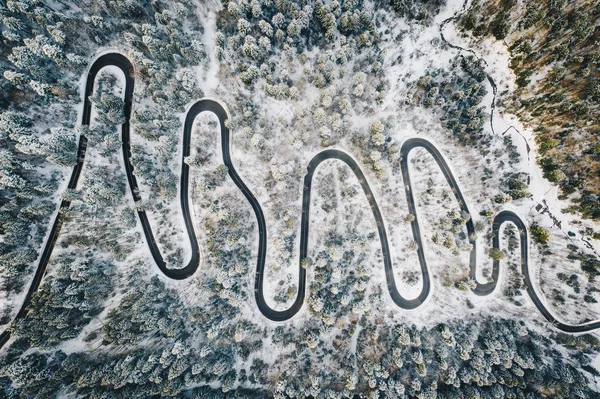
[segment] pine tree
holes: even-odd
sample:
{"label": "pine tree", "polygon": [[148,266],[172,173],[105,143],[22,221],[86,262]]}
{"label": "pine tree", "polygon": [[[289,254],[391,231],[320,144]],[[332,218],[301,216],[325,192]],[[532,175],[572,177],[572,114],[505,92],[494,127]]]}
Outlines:
{"label": "pine tree", "polygon": [[46,155],[47,159],[52,162],[62,166],[71,166],[77,162],[77,150],[76,137],[74,132],[65,128],[50,128],[50,134],[42,137],[40,140],[41,152]]}

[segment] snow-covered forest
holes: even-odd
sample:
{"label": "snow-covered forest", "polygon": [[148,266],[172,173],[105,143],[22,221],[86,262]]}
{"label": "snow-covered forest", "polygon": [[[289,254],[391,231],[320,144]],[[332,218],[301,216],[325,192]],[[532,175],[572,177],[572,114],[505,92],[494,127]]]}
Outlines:
{"label": "snow-covered forest", "polygon": [[[589,145],[597,135],[597,48],[581,44],[598,40],[599,7],[541,0],[533,23],[522,25],[534,10],[522,0],[82,0],[0,0],[0,331],[0,396],[11,398],[299,397],[330,398],[589,398],[599,396],[600,340],[594,322],[599,319],[600,230],[594,172],[600,150]],[[542,96],[550,89],[547,84],[534,95],[523,87],[548,81],[560,71],[571,80],[585,73],[568,70],[578,56],[594,86],[577,103],[577,120],[549,120]],[[540,67],[533,60],[531,44],[539,41],[532,28],[545,16],[564,20],[559,30],[575,39]],[[186,118],[202,98],[226,110],[226,121],[216,112],[201,112],[192,122],[189,146],[185,144]],[[130,71],[109,63],[92,76],[94,63],[116,54],[130,62]],[[191,276],[171,278],[157,262],[157,252],[173,275],[198,259],[198,267]],[[308,166],[326,149],[346,154],[356,165],[331,156],[313,170]],[[402,308],[392,294],[392,286],[409,302],[424,295],[418,306]],[[423,138],[442,155],[420,146],[403,153],[407,141]],[[513,222],[495,224],[502,210],[518,216],[526,229]],[[579,147],[570,134],[579,128],[584,141]],[[261,309],[289,315],[276,321]],[[260,206],[260,217],[242,184]],[[188,240],[192,231],[199,247],[197,252]],[[560,326],[592,326],[572,332]],[[569,147],[576,160],[558,150]],[[572,22],[585,13],[588,22]]]}

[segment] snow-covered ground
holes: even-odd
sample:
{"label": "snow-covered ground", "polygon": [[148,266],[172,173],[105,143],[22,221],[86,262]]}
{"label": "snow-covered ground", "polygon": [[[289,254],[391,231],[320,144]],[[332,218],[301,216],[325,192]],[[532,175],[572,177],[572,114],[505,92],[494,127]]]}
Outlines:
{"label": "snow-covered ground", "polygon": [[[521,154],[520,161],[512,168],[529,173],[532,198],[516,201],[505,207],[492,203],[489,199],[500,192],[500,178],[503,171],[497,170],[492,178],[482,182],[484,167],[499,168],[500,164],[486,162],[476,149],[458,145],[430,111],[403,102],[409,98],[412,82],[428,70],[444,68],[459,51],[440,47],[439,23],[462,9],[463,1],[451,0],[432,26],[409,26],[402,21],[391,27],[384,53],[386,77],[392,86],[374,115],[353,114],[350,118],[353,130],[366,130],[375,119],[392,117],[394,128],[384,133],[398,143],[410,136],[426,137],[436,143],[452,168],[466,199],[473,218],[485,225],[477,240],[478,280],[484,282],[492,262],[485,253],[491,242],[486,236],[491,227],[491,220],[478,215],[484,209],[498,210],[508,207],[526,218],[529,223],[535,221],[549,228],[553,234],[552,245],[556,264],[564,255],[567,242],[562,231],[551,225],[551,219],[532,210],[533,206],[545,199],[553,214],[563,221],[563,231],[576,230],[565,226],[578,218],[559,211],[567,205],[556,200],[556,189],[543,179],[536,163],[532,132],[521,125],[515,117],[496,109],[493,122],[495,133],[511,135]],[[268,253],[266,263],[265,296],[271,307],[286,309],[296,297],[293,293],[284,300],[274,301],[276,296],[297,285],[300,213],[304,169],[312,157],[321,150],[315,133],[320,127],[318,123],[298,124],[298,114],[314,109],[313,104],[319,102],[319,93],[307,89],[301,102],[276,101],[260,91],[250,94],[238,78],[222,68],[212,54],[212,42],[215,36],[214,10],[203,14],[204,34],[210,56],[209,68],[199,73],[205,94],[218,97],[232,108],[232,112],[242,112],[238,101],[241,96],[251,96],[259,108],[260,131],[250,131],[234,127],[232,131],[232,157],[239,173],[261,203],[267,221]],[[455,318],[469,309],[463,304],[468,298],[475,306],[474,311],[497,315],[500,308],[505,314],[519,313],[525,320],[535,311],[528,306],[512,309],[502,297],[502,281],[492,298],[479,298],[448,285],[448,280],[459,280],[468,270],[468,253],[465,248],[456,255],[450,250],[432,242],[438,221],[458,206],[441,179],[441,173],[426,153],[415,151],[411,156],[413,183],[418,194],[418,215],[426,244],[426,255],[434,282],[433,298],[415,312],[404,312],[391,305],[389,310],[414,322],[428,323],[431,314],[443,313]],[[420,278],[410,286],[402,277],[405,272],[420,274],[416,252],[405,248],[412,239],[410,224],[403,220],[408,214],[401,176],[388,172],[383,180],[364,164],[364,170],[375,191],[390,236],[396,281],[400,291],[407,297],[417,296],[422,284]],[[489,40],[479,47],[459,34],[452,24],[447,24],[443,32],[448,41],[473,50],[487,62],[486,70],[497,84],[499,93],[515,89],[514,78],[508,67],[509,57],[503,44]],[[309,253],[318,246],[332,213],[327,213],[314,203],[311,209],[311,228]],[[375,228],[367,203],[358,195],[353,206],[365,212],[360,225],[365,232]],[[531,262],[537,276],[546,275],[539,250],[532,243]],[[371,282],[384,285],[381,263],[372,258],[367,262],[376,266]],[[343,139],[335,146],[361,158],[348,139]],[[579,272],[577,263],[564,261],[559,266],[566,274]],[[336,186],[337,192],[357,186],[351,175]],[[490,86],[482,105],[490,109],[493,94]],[[571,315],[574,322],[583,320],[567,306],[560,314]],[[202,212],[195,207],[195,224],[200,232]],[[492,150],[502,150],[502,136],[493,141]],[[291,76],[299,76],[299,64],[288,67]],[[371,244],[375,255],[379,243],[376,235]],[[309,62],[316,56],[314,51],[305,53]],[[400,44],[392,39],[404,30]],[[319,177],[333,166],[323,165]],[[432,184],[435,189],[431,195],[425,192]],[[302,138],[301,148],[297,148],[298,133]],[[596,305],[585,304],[593,314]],[[265,158],[265,148],[269,148],[273,153]],[[251,264],[249,280],[253,278],[254,268]],[[532,153],[527,153],[525,139],[529,144]],[[257,244],[257,235],[251,244],[254,250]],[[293,244],[284,245],[286,239],[292,239]],[[321,201],[318,195],[313,195],[313,201]]]}
{"label": "snow-covered ground", "polygon": [[[541,251],[539,246],[531,245],[530,268],[534,274],[543,294],[551,309],[566,321],[576,324],[586,320],[594,320],[600,316],[600,305],[582,302],[582,294],[574,298],[574,292],[563,282],[558,281],[556,274],[577,275],[583,291],[593,285],[582,271],[578,262],[567,258],[572,251],[567,245],[575,246],[579,252],[595,256],[600,255],[600,242],[585,235],[586,229],[598,230],[599,224],[590,220],[581,219],[577,214],[562,212],[571,204],[567,201],[558,199],[559,188],[543,178],[542,171],[536,161],[538,157],[532,126],[525,125],[514,115],[502,112],[501,108],[494,113],[493,123],[496,134],[510,136],[521,154],[520,162],[514,166],[529,175],[528,190],[532,195],[525,200],[510,205],[531,224],[535,222],[550,231],[552,236],[548,251]],[[515,77],[509,67],[510,57],[508,49],[504,43],[488,38],[476,41],[472,38],[459,33],[453,24],[448,24],[444,34],[448,41],[459,46],[472,49],[487,62],[486,71],[496,82],[500,99],[507,97],[516,88]],[[565,305],[553,306],[549,298],[554,290],[563,294],[566,301]]]}
{"label": "snow-covered ground", "polygon": [[[384,74],[390,86],[381,104],[364,113],[359,112],[343,117],[349,126],[334,147],[348,152],[357,159],[368,179],[384,217],[390,243],[397,288],[404,297],[416,297],[423,286],[417,254],[409,245],[413,240],[401,174],[385,161],[383,174],[378,174],[362,156],[361,148],[352,141],[352,135],[366,132],[374,121],[389,119],[392,125],[383,134],[397,145],[410,136],[423,137],[434,142],[448,162],[460,186],[474,221],[484,223],[477,240],[478,280],[484,282],[492,264],[486,252],[490,245],[491,218],[479,215],[484,210],[513,209],[530,224],[536,222],[550,230],[553,236],[547,251],[530,241],[530,270],[551,311],[565,321],[575,323],[598,317],[600,304],[582,303],[581,298],[589,282],[576,262],[567,259],[570,243],[586,253],[600,252],[600,242],[591,240],[592,249],[587,247],[579,231],[588,226],[598,230],[598,224],[561,211],[569,204],[557,199],[556,187],[544,180],[537,163],[532,129],[496,108],[493,123],[497,137],[493,139],[491,151],[501,155],[483,157],[477,149],[460,145],[442,125],[436,112],[405,102],[410,99],[415,80],[430,70],[446,68],[458,50],[440,46],[439,23],[462,9],[462,0],[452,0],[429,27],[396,22],[383,45]],[[518,318],[527,321],[535,329],[543,318],[525,294],[513,300],[503,295],[510,278],[519,277],[505,267],[508,262],[520,262],[511,253],[502,264],[501,279],[495,292],[490,297],[477,297],[468,290],[460,290],[454,285],[468,276],[468,250],[464,247],[466,228],[453,230],[446,220],[451,213],[460,213],[455,199],[433,159],[423,150],[414,150],[409,157],[410,172],[417,203],[417,214],[423,234],[425,254],[434,285],[429,300],[415,311],[403,311],[393,304],[387,292],[379,239],[374,218],[356,178],[347,167],[336,161],[328,161],[320,166],[314,178],[310,218],[309,258],[315,263],[323,251],[338,262],[344,251],[350,249],[365,256],[361,263],[370,279],[365,289],[369,303],[361,303],[351,317],[366,313],[377,314],[391,322],[406,322],[428,327],[446,320],[462,318],[467,314]],[[295,298],[293,287],[298,285],[298,276],[301,206],[305,169],[312,157],[323,149],[319,133],[322,125],[314,115],[321,106],[321,93],[313,87],[304,87],[300,100],[274,100],[261,90],[251,91],[213,56],[216,25],[216,3],[198,11],[204,26],[204,41],[210,57],[208,68],[198,67],[196,73],[204,94],[221,99],[232,111],[232,157],[239,174],[260,202],[266,217],[268,244],[264,293],[269,305],[279,310],[288,308]],[[203,227],[209,206],[222,195],[234,196],[240,207],[251,209],[228,177],[210,194],[201,187],[206,175],[222,164],[219,132],[214,116],[207,114],[198,117],[192,139],[192,154],[209,153],[206,164],[191,169],[190,188],[194,224],[202,253],[207,240]],[[514,77],[508,68],[509,54],[503,44],[488,40],[477,46],[467,37],[462,37],[450,23],[443,32],[448,41],[473,50],[487,62],[486,71],[496,82],[500,96],[515,89]],[[163,216],[150,209],[149,217],[156,234],[165,235],[184,249],[184,264],[189,256],[178,197],[165,205]],[[495,204],[491,199],[501,192],[500,182],[503,172],[525,171],[530,178],[528,189],[533,196],[505,205]],[[168,287],[177,287],[185,304],[200,304],[208,295],[199,281],[212,272],[204,255],[199,270],[192,279],[179,282],[161,277]],[[241,308],[243,317],[262,325],[274,326],[260,315],[253,298],[258,232],[256,227],[246,243],[253,251],[246,282],[248,300]],[[148,266],[148,274],[160,274],[150,255],[139,224],[125,235],[138,234],[134,252],[117,266],[124,272],[130,259],[142,259]],[[303,67],[314,64],[319,49],[304,53],[307,62],[281,60],[276,70],[286,69],[295,80],[302,75]],[[366,241],[350,241],[342,250],[327,242],[328,233],[333,231],[342,235],[355,228]],[[299,325],[311,318],[309,294],[316,270],[308,268],[307,303],[290,324]],[[501,134],[511,136],[521,155],[519,163],[509,166]],[[582,289],[579,296],[556,277],[557,273],[578,274]],[[181,168],[181,140],[179,136],[178,152],[169,163],[178,179]],[[559,229],[547,214],[541,214],[534,208],[544,200],[544,205],[563,223]],[[273,344],[268,339],[261,351],[262,360],[275,362],[276,355],[270,352]],[[134,133],[131,141],[151,153],[153,144]],[[551,299],[553,289],[560,290],[565,298],[565,305],[555,305]],[[89,162],[106,163],[92,147],[88,149]],[[151,201],[151,189],[140,182],[141,196]],[[69,351],[81,350],[87,345],[80,341],[68,343]],[[342,275],[357,270],[337,270],[332,285],[339,283]],[[489,111],[493,95],[491,88],[482,103]],[[104,313],[84,330],[83,335],[97,327]],[[258,120],[253,130],[244,126],[244,118]],[[448,240],[448,247],[434,242],[435,235]],[[106,311],[119,302],[118,294],[108,302]],[[253,111],[243,102],[249,99],[257,106]],[[494,171],[492,178],[485,178],[485,167]],[[144,100],[136,97],[137,107],[142,107]],[[486,132],[492,134],[490,124],[485,124]],[[249,223],[254,223],[254,215],[250,213]],[[126,200],[132,200],[127,187]],[[401,41],[394,40],[403,31]],[[186,114],[178,114],[182,123]],[[84,167],[82,182],[87,178]]]}

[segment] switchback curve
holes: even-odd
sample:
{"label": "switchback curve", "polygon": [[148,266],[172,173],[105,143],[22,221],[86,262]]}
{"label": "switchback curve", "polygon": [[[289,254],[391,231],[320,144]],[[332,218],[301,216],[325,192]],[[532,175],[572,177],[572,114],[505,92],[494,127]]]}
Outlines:
{"label": "switchback curve", "polygon": [[418,298],[408,300],[403,297],[397,289],[393,273],[393,268],[384,220],[374,195],[363,172],[357,162],[349,155],[341,150],[329,149],[316,154],[311,160],[307,168],[307,173],[304,178],[300,242],[299,285],[295,301],[287,310],[277,311],[271,308],[266,302],[263,291],[266,247],[267,243],[266,228],[263,217],[258,218],[260,231],[259,242],[259,254],[257,266],[255,285],[255,299],[260,311],[269,319],[275,321],[283,321],[291,318],[301,309],[304,303],[306,291],[306,270],[302,265],[308,255],[308,247],[312,185],[314,173],[320,164],[326,160],[337,159],[348,165],[357,178],[366,196],[376,221],[380,241],[382,249],[387,285],[390,295],[395,304],[404,309],[413,309],[419,306],[428,295],[430,287],[426,266],[424,276],[424,288]]}
{"label": "switchback curve", "polygon": [[[123,158],[131,194],[135,202],[141,200],[136,179],[133,173],[133,167],[131,163],[130,128],[130,119],[132,106],[134,86],[134,68],[128,59],[120,53],[108,53],[97,58],[88,71],[83,102],[83,109],[81,125],[89,126],[91,119],[92,104],[90,98],[93,93],[96,76],[101,69],[108,66],[114,66],[122,71],[125,78],[124,108],[125,121],[121,126]],[[184,130],[184,149],[182,158],[182,167],[180,190],[180,198],[183,215],[192,250],[192,255],[188,264],[180,269],[168,269],[155,241],[146,212],[138,209],[138,216],[142,225],[148,246],[159,269],[168,277],[175,279],[184,279],[192,275],[199,266],[199,249],[189,210],[188,199],[188,185],[189,167],[183,160],[185,156],[189,155],[189,147],[191,132],[191,126]],[[44,276],[53,250],[62,226],[61,211],[70,208],[70,201],[61,200],[59,210],[52,223],[50,232],[38,262],[35,274],[20,309],[12,323],[18,322],[26,316],[33,294],[37,291]],[[76,189],[84,163],[87,146],[87,138],[81,134],[78,145],[78,157],[69,180],[68,189]],[[4,346],[10,338],[10,332],[8,328],[0,334],[0,348]]]}
{"label": "switchback curve", "polygon": [[[309,163],[304,180],[301,231],[299,274],[299,286],[296,298],[291,307],[282,311],[275,311],[266,304],[263,292],[266,245],[266,228],[260,207],[254,198],[255,204],[260,211],[259,223],[259,255],[257,266],[255,285],[255,295],[257,304],[263,315],[274,321],[284,321],[294,316],[303,306],[306,288],[306,271],[302,266],[303,261],[307,258],[311,189],[314,172],[323,161],[330,159],[337,159],[348,165],[358,179],[367,198],[376,221],[382,250],[388,291],[395,304],[402,309],[415,309],[423,303],[430,294],[431,282],[425,257],[408,164],[408,155],[414,148],[423,148],[433,157],[451,188],[462,211],[471,216],[467,203],[449,166],[440,152],[431,142],[422,138],[410,138],[403,143],[400,150],[401,156],[401,167],[409,211],[415,217],[411,224],[414,239],[418,246],[418,254],[423,280],[423,288],[416,298],[408,300],[399,293],[395,283],[385,224],[377,202],[364,174],[355,160],[345,152],[333,149],[325,150],[315,155]],[[600,320],[579,325],[571,325],[558,321],[546,308],[535,292],[528,270],[528,238],[526,226],[522,219],[513,212],[505,210],[498,213],[493,222],[493,238],[492,245],[495,250],[500,250],[500,227],[507,222],[515,224],[520,233],[521,241],[521,257],[522,271],[527,287],[527,291],[534,304],[543,316],[559,330],[571,333],[587,332],[600,328]],[[465,224],[472,249],[470,255],[470,278],[477,283],[472,292],[479,296],[490,295],[496,288],[499,280],[500,260],[493,261],[492,282],[479,283],[476,278],[477,266],[475,230],[473,221],[470,217]],[[228,165],[231,171],[234,165]]]}
{"label": "switchback curve", "polygon": [[[193,123],[197,115],[205,111],[212,112],[218,117],[220,124],[223,162],[228,168],[228,174],[247,199],[255,212],[259,229],[259,244],[255,283],[255,297],[258,308],[264,316],[273,321],[284,321],[294,316],[303,306],[306,288],[306,271],[301,265],[307,254],[312,178],[317,167],[326,159],[337,159],[347,164],[357,177],[367,197],[375,218],[382,247],[388,291],[396,305],[404,309],[414,309],[423,303],[429,295],[431,282],[425,258],[408,167],[408,155],[412,149],[420,147],[425,149],[433,156],[453,191],[461,209],[470,215],[466,202],[448,165],[439,151],[433,144],[423,138],[412,138],[405,141],[401,147],[402,170],[409,210],[416,217],[411,223],[413,236],[419,247],[418,253],[423,279],[423,289],[417,298],[409,300],[402,297],[396,288],[384,220],[369,184],[358,163],[349,155],[342,151],[330,149],[318,153],[309,163],[304,181],[299,272],[299,287],[296,299],[290,308],[283,311],[277,311],[269,307],[265,300],[263,292],[265,263],[267,246],[266,222],[259,202],[237,173],[230,155],[231,135],[225,123],[229,116],[222,105],[213,100],[203,99],[192,105],[187,114],[183,131],[182,168],[180,186],[180,201],[192,251],[191,261],[182,269],[168,269],[156,244],[146,213],[138,211],[148,246],[158,267],[167,277],[180,280],[190,277],[199,266],[199,249],[189,210],[188,197],[189,166],[183,160],[190,152],[190,140]],[[99,57],[91,67],[87,77],[81,125],[89,125],[91,116],[91,103],[89,98],[92,94],[96,75],[104,66],[116,66],[125,74],[125,114],[126,120],[122,126],[123,156],[130,189],[135,202],[141,199],[131,163],[130,132],[130,121],[134,84],[133,67],[126,57],[115,52]],[[521,235],[522,270],[527,286],[527,292],[542,315],[558,329],[570,333],[586,332],[600,328],[600,320],[579,325],[572,325],[560,322],[546,309],[533,288],[528,269],[528,245],[526,224],[513,212],[502,211],[495,218],[493,224],[493,248],[499,249],[499,231],[502,224],[508,222],[515,224]],[[43,277],[62,224],[58,213],[53,222],[48,239],[39,260],[38,267],[21,308],[14,321],[18,321],[26,316],[31,297],[38,288]],[[68,188],[75,189],[80,176],[87,148],[87,138],[81,135],[78,146],[78,159],[70,178]],[[478,295],[488,295],[496,289],[499,273],[499,260],[493,263],[492,282],[483,284],[478,283],[473,292]],[[470,275],[476,282],[476,246],[473,221],[469,219],[466,224],[470,242],[473,246],[470,258]],[[10,333],[8,329],[0,335],[0,348],[10,339]],[[69,208],[71,202],[62,200],[59,209]]]}
{"label": "switchback curve", "polygon": [[[600,320],[574,325],[564,323],[556,319],[544,305],[533,287],[533,284],[529,274],[528,263],[528,232],[525,224],[520,217],[511,211],[505,210],[498,213],[494,218],[492,227],[493,235],[493,248],[499,249],[500,228],[505,223],[513,223],[519,231],[520,237],[521,259],[521,270],[525,280],[527,292],[534,304],[543,316],[558,329],[564,332],[571,333],[576,333],[589,332],[600,328]],[[499,260],[494,260],[494,270],[499,269]]]}

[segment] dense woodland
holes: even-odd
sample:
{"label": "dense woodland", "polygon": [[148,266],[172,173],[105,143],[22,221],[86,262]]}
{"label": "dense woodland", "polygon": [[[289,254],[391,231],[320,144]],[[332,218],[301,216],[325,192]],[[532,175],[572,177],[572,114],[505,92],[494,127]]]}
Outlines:
{"label": "dense woodland", "polygon": [[442,120],[457,139],[465,145],[475,145],[482,149],[482,154],[486,155],[485,147],[489,147],[489,138],[485,137],[483,126],[487,117],[484,110],[481,106],[481,102],[487,91],[484,83],[486,76],[481,64],[481,60],[477,60],[472,56],[467,57],[457,57],[448,70],[437,70],[420,78],[417,83],[420,92],[416,94],[420,103],[427,107],[433,107],[440,108],[443,113]]}
{"label": "dense woodland", "polygon": [[[0,0],[1,31],[0,66],[5,71],[0,88],[0,289],[10,295],[22,292],[36,261],[57,197],[72,201],[71,208],[59,216],[64,227],[48,275],[31,302],[27,318],[11,324],[11,308],[4,309],[2,322],[13,334],[0,356],[0,396],[15,398],[73,396],[95,398],[191,397],[442,398],[594,397],[593,382],[598,373],[590,364],[600,344],[594,336],[557,334],[519,320],[472,315],[423,328],[381,312],[386,290],[372,283],[374,264],[367,244],[375,239],[375,228],[361,229],[362,212],[340,220],[335,212],[340,203],[360,194],[344,184],[348,170],[322,175],[317,188],[328,223],[321,242],[304,265],[313,275],[306,304],[308,317],[278,326],[262,322],[252,300],[255,255],[250,244],[256,234],[249,206],[227,180],[223,165],[206,171],[210,156],[202,144],[186,162],[192,167],[203,232],[203,273],[187,286],[174,288],[137,249],[143,247],[135,209],[153,210],[161,226],[157,239],[171,267],[183,262],[183,247],[171,238],[176,228],[170,206],[177,194],[175,161],[181,128],[178,116],[189,102],[204,95],[193,68],[207,69],[208,60],[197,1],[85,1],[73,8],[58,2]],[[298,151],[309,139],[327,147],[346,140],[364,164],[382,181],[399,173],[398,144],[388,136],[395,123],[389,118],[373,119],[366,128],[352,126],[352,117],[373,113],[389,89],[381,52],[384,43],[394,43],[395,37],[380,28],[388,18],[403,18],[407,24],[427,25],[440,10],[444,1],[282,0],[224,0],[216,19],[213,55],[220,63],[220,73],[242,87],[228,124],[269,168],[266,188],[280,190],[270,197],[290,202],[303,165],[273,163],[275,128],[311,127],[306,134],[292,131],[285,143]],[[459,144],[474,146],[486,155],[485,117],[480,103],[486,92],[481,64],[473,58],[455,57],[447,70],[429,71],[414,82],[416,105],[440,116],[440,123]],[[120,47],[136,66],[136,96],[142,100],[133,113],[132,124],[140,140],[132,144],[132,161],[144,192],[142,203],[131,202],[120,162],[119,125],[124,121],[121,79],[109,71],[99,76],[93,97],[95,116],[92,126],[77,126],[77,111],[81,104],[78,83],[97,48]],[[297,104],[299,95],[316,92],[317,102],[304,109],[296,108],[292,120],[269,123],[251,98],[260,95]],[[282,264],[292,264],[295,208],[275,206],[271,214],[284,233],[279,243]],[[77,190],[60,191],[76,159],[79,133],[89,138],[84,179]],[[504,176],[499,202],[526,197],[519,176]],[[295,285],[282,276],[277,294],[282,304],[295,297]],[[468,215],[452,214],[446,218],[455,235]],[[524,287],[517,278],[507,287],[508,296],[518,296]],[[501,155],[510,160],[513,145],[507,141]],[[519,250],[514,238],[506,253]],[[305,54],[317,50],[321,53],[309,61]],[[541,242],[547,238],[542,228],[536,238]]]}
{"label": "dense woodland", "polygon": [[519,115],[524,122],[536,132],[535,140],[540,156],[538,160],[547,179],[560,185],[564,198],[572,199],[575,203],[568,211],[579,213],[585,218],[600,219],[600,118],[600,53],[597,46],[600,36],[600,5],[594,1],[569,2],[565,0],[541,0],[518,2],[513,0],[485,1],[477,0],[461,20],[462,27],[476,37],[489,35],[504,41],[511,54],[511,68],[517,76],[518,91],[503,99],[505,106]]}

